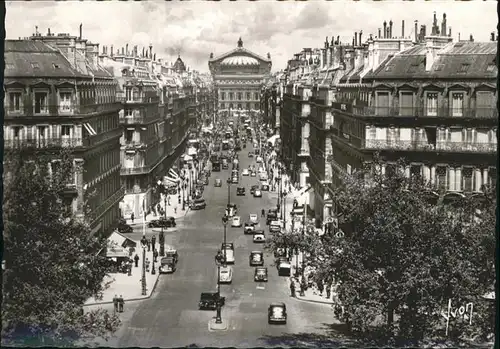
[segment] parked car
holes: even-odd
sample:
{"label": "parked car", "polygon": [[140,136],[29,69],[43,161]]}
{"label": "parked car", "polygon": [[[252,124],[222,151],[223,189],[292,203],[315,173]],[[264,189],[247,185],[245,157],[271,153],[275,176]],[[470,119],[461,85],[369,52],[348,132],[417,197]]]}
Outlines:
{"label": "parked car", "polygon": [[251,194],[253,195],[255,191],[256,190],[260,187],[257,185],[252,185],[250,190],[250,194]]}
{"label": "parked car", "polygon": [[176,262],[174,258],[172,257],[166,256],[168,257],[163,257],[160,261],[159,272],[160,274],[167,273],[172,273],[176,271]]}
{"label": "parked car", "polygon": [[267,267],[256,267],[254,273],[254,281],[259,282],[267,282],[268,280],[268,271]]}
{"label": "parked car", "polygon": [[173,249],[169,249],[165,252],[165,256],[173,258],[175,263],[179,263],[178,262],[179,259],[177,250]]}
{"label": "parked car", "polygon": [[249,222],[254,224],[258,224],[259,220],[258,216],[259,215],[253,213],[249,214]]}
{"label": "parked car", "polygon": [[245,223],[244,226],[244,234],[253,234],[253,233],[255,230],[255,224],[251,223]]}
{"label": "parked car", "polygon": [[253,194],[253,195],[255,198],[260,197],[258,198],[262,197],[262,193],[260,189],[256,189]]}
{"label": "parked car", "polygon": [[231,227],[241,227],[242,225],[240,216],[236,216],[232,217]]}
{"label": "parked car", "polygon": [[192,211],[193,210],[197,210],[204,209],[206,208],[206,204],[205,199],[201,198],[197,198],[192,202],[190,207]]}
{"label": "parked car", "polygon": [[225,297],[220,297],[218,292],[205,292],[200,294],[199,309],[202,310],[207,309],[214,310],[217,308],[217,304],[220,303],[222,307],[225,303]]}
{"label": "parked car", "polygon": [[251,172],[251,177],[256,177],[256,172],[254,171]]}
{"label": "parked car", "polygon": [[263,183],[261,186],[261,191],[269,191],[269,184],[267,183]]}
{"label": "parked car", "polygon": [[268,308],[268,323],[270,324],[275,323],[279,323],[286,324],[287,320],[286,304],[285,306],[285,304],[281,302],[276,302],[278,303],[271,303]]}
{"label": "parked car", "polygon": [[237,190],[237,196],[245,196],[246,192],[245,194],[245,188],[243,187],[238,187]]}
{"label": "parked car", "polygon": [[264,264],[264,259],[263,252],[261,251],[252,251],[250,254],[249,258],[249,262],[250,266],[263,266]]}
{"label": "parked car", "polygon": [[221,266],[219,270],[219,282],[222,283],[231,283],[232,281],[233,271],[231,267],[227,266]]}
{"label": "parked car", "polygon": [[228,163],[223,163],[222,165],[222,169],[227,170],[229,167]]}
{"label": "parked car", "polygon": [[119,220],[117,227],[118,232],[122,234],[132,233],[133,232],[133,228],[129,225],[126,222],[123,218]]}
{"label": "parked car", "polygon": [[253,238],[253,242],[256,243],[263,243],[267,240],[266,239],[264,234],[262,230],[262,233],[254,233]]}
{"label": "parked car", "polygon": [[254,157],[254,153],[250,151],[249,153],[248,151],[248,156],[249,158],[253,158]]}
{"label": "parked car", "polygon": [[232,243],[222,243],[221,246],[221,250],[223,254],[226,258],[226,263],[230,264],[234,264],[235,260],[234,255],[234,244]]}
{"label": "parked car", "polygon": [[238,176],[233,176],[231,180],[232,184],[238,184],[239,182]]}
{"label": "parked car", "polygon": [[161,228],[161,227],[165,228],[174,227],[176,226],[175,218],[174,217],[170,217],[164,218],[166,217],[160,217],[159,219],[150,221],[148,224],[148,227],[151,228]]}
{"label": "parked car", "polygon": [[218,179],[215,179],[214,186],[215,187],[222,187],[222,180],[220,178],[216,178]]}
{"label": "parked car", "polygon": [[242,172],[242,176],[249,176],[250,173],[248,169],[243,169]]}

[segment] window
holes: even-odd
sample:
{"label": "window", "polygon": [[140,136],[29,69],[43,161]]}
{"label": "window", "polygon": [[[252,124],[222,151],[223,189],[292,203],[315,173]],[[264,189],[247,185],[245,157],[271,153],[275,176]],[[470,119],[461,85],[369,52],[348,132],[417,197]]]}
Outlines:
{"label": "window", "polygon": [[255,92],[254,94],[254,98],[255,100],[259,100],[259,93]]}
{"label": "window", "polygon": [[377,115],[382,116],[387,116],[389,112],[389,92],[378,92],[376,96],[376,103]]}
{"label": "window", "polygon": [[249,100],[251,99],[251,94],[252,93],[248,92],[246,94],[246,99]]}
{"label": "window", "polygon": [[62,125],[61,128],[61,136],[64,137],[70,137],[72,133],[73,126],[71,125]]}
{"label": "window", "polygon": [[462,170],[462,188],[464,192],[472,192],[474,188],[474,182],[473,169],[470,167],[464,167]]}
{"label": "window", "polygon": [[235,93],[231,92],[229,94],[229,99],[232,100],[234,99],[234,94]]}
{"label": "window", "polygon": [[132,142],[134,133],[134,130],[125,130],[125,140],[127,143]]}
{"label": "window", "polygon": [[452,93],[451,104],[451,108],[452,116],[456,116],[459,117],[463,116],[463,97],[464,99],[463,93]]}
{"label": "window", "polygon": [[444,166],[438,166],[436,169],[436,182],[438,189],[442,190],[446,190],[447,188],[447,168]]}
{"label": "window", "polygon": [[492,92],[481,91],[481,92],[477,91],[479,92],[476,92],[476,117],[485,118],[491,117],[493,112],[495,103],[494,102],[494,96]]}
{"label": "window", "polygon": [[21,92],[10,92],[9,95],[9,111],[13,112],[17,112],[21,110],[21,96],[22,96]]}
{"label": "window", "polygon": [[59,111],[62,112],[67,112],[71,111],[72,105],[71,104],[72,97],[72,93],[70,92],[60,92],[59,95]]}
{"label": "window", "polygon": [[126,101],[132,101],[132,88],[130,87],[126,87],[125,90],[125,95]]}
{"label": "window", "polygon": [[486,71],[489,72],[493,72],[495,69],[496,65],[494,64],[490,64],[489,66],[488,64]]}
{"label": "window", "polygon": [[43,114],[48,112],[48,93],[46,92],[35,92],[34,98],[35,100],[34,105],[35,103],[35,114]]}
{"label": "window", "polygon": [[462,64],[462,65],[459,72],[463,73],[467,72],[470,66],[469,64]]}
{"label": "window", "polygon": [[410,178],[415,179],[420,178],[422,175],[422,169],[423,169],[422,165],[418,165],[414,164],[410,166]]}
{"label": "window", "polygon": [[412,92],[401,92],[400,95],[400,103],[399,101],[400,109],[400,115],[403,116],[413,116],[414,97],[414,93]]}
{"label": "window", "polygon": [[237,93],[238,100],[242,100],[242,93],[240,92]]}
{"label": "window", "polygon": [[12,127],[13,131],[13,137],[15,138],[19,138],[20,132],[21,127],[19,126],[14,126]]}
{"label": "window", "polygon": [[133,110],[131,109],[125,109],[124,113],[125,115],[125,117],[132,117],[133,115]]}
{"label": "window", "polygon": [[468,128],[463,130],[463,143],[467,144],[471,144],[476,142],[476,132],[474,132],[474,129],[470,128]]}
{"label": "window", "polygon": [[250,107],[250,103],[246,103],[246,109],[250,110],[248,109],[252,108]]}
{"label": "window", "polygon": [[39,69],[39,63],[37,62],[31,62],[31,65],[33,69]]}
{"label": "window", "polygon": [[240,103],[238,103],[238,109],[242,109],[242,104]]}
{"label": "window", "polygon": [[221,92],[221,100],[225,100],[225,92]]}
{"label": "window", "polygon": [[426,115],[429,116],[437,116],[437,104],[438,94],[436,93],[427,93],[426,104]]}

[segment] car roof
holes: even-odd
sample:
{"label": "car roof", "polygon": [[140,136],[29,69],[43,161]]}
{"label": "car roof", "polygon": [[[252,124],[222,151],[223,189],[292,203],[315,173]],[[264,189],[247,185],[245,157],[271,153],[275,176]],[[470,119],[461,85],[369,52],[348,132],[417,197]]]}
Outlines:
{"label": "car roof", "polygon": [[262,254],[262,251],[251,251],[251,254],[257,253]]}
{"label": "car roof", "polygon": [[276,307],[274,306],[282,307],[286,307],[285,303],[281,302],[274,302],[270,304],[270,307]]}
{"label": "car roof", "polygon": [[269,268],[265,267],[257,267],[254,269],[259,270],[266,270]]}

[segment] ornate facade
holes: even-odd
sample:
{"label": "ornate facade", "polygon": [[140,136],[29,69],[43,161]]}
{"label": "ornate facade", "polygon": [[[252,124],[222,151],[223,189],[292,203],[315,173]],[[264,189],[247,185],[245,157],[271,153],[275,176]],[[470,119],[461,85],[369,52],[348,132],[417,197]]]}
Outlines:
{"label": "ornate facade", "polygon": [[260,110],[261,87],[269,77],[272,65],[269,53],[266,58],[260,56],[244,48],[241,37],[238,42],[238,47],[233,50],[215,58],[211,54],[209,62],[209,68],[216,86],[218,95],[218,103],[219,110],[237,109],[240,110]]}

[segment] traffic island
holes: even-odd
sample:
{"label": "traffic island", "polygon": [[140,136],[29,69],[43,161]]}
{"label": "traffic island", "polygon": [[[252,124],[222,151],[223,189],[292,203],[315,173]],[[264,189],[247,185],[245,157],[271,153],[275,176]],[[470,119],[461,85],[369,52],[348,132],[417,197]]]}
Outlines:
{"label": "traffic island", "polygon": [[228,328],[228,321],[226,320],[222,320],[222,322],[220,324],[216,323],[216,319],[215,318],[210,320],[208,326],[210,331],[226,331]]}

